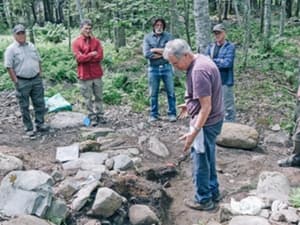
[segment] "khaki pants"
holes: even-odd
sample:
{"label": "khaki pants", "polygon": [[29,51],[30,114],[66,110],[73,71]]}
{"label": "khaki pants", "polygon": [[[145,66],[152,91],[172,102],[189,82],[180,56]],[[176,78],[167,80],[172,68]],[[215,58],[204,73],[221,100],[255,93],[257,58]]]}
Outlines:
{"label": "khaki pants", "polygon": [[102,86],[103,86],[101,77],[96,79],[90,80],[79,80],[80,87],[81,93],[84,98],[84,102],[86,109],[87,109],[89,118],[93,119],[93,117],[98,117],[102,115],[103,115],[103,107],[102,90]]}

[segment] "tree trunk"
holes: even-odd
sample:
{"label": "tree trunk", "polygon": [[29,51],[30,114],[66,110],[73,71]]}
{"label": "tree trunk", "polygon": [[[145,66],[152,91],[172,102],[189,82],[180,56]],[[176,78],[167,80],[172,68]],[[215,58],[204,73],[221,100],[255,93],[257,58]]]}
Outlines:
{"label": "tree trunk", "polygon": [[217,8],[218,18],[218,22],[221,23],[222,21],[223,6],[222,0],[217,0]]}
{"label": "tree trunk", "polygon": [[179,22],[178,23],[177,9],[177,0],[170,0],[170,11],[171,15],[170,28],[170,33],[175,37],[179,36],[178,35],[178,31],[177,29]]}
{"label": "tree trunk", "polygon": [[295,13],[296,18],[297,17],[299,17],[300,5],[300,0],[297,0],[297,5]]}
{"label": "tree trunk", "polygon": [[265,0],[264,13],[264,34],[263,32],[264,40],[264,49],[268,51],[269,50],[271,49],[270,41],[271,29],[271,0]]}
{"label": "tree trunk", "polygon": [[265,0],[261,0],[260,3],[260,32],[262,35],[264,28],[263,30],[264,24],[264,4]]}
{"label": "tree trunk", "polygon": [[243,67],[246,68],[247,64],[248,53],[249,45],[251,38],[250,22],[249,24],[251,14],[249,13],[251,12],[250,7],[250,0],[245,0],[244,7],[244,28],[245,32],[244,35],[243,52]]}
{"label": "tree trunk", "polygon": [[114,40],[115,50],[118,51],[120,47],[125,46],[126,46],[125,28],[121,23],[122,19],[121,20],[122,16],[119,13],[121,12],[117,11],[115,12],[114,13]]}
{"label": "tree trunk", "polygon": [[196,36],[196,42],[198,47],[198,51],[202,53],[204,52],[210,41],[210,33],[208,30],[210,31],[211,25],[210,26],[208,0],[194,0],[194,14],[195,18]]}
{"label": "tree trunk", "polygon": [[280,22],[280,27],[279,32],[280,36],[282,36],[284,32],[285,21],[286,15],[286,0],[281,0],[281,7]]}
{"label": "tree trunk", "polygon": [[80,0],[76,0],[76,6],[80,19],[81,22],[84,18],[84,17],[81,5]]}
{"label": "tree trunk", "polygon": [[31,18],[32,10],[31,12],[34,3],[32,2],[28,2],[30,3],[24,3],[24,5],[22,6],[24,6],[26,11],[25,14],[26,12],[27,25],[27,29],[29,33],[30,42],[35,43],[34,37],[33,30],[32,28],[34,23],[33,22]]}
{"label": "tree trunk", "polygon": [[31,11],[33,16],[33,20],[32,24],[35,24],[37,21],[37,15],[35,14],[37,14],[35,10],[34,0],[31,4]]}
{"label": "tree trunk", "polygon": [[286,17],[288,18],[292,17],[292,4],[293,0],[286,0]]}
{"label": "tree trunk", "polygon": [[232,1],[234,8],[238,23],[238,24],[241,28],[242,24],[241,19],[239,12],[237,1],[238,0],[232,0]]}
{"label": "tree trunk", "polygon": [[183,1],[184,5],[184,17],[185,31],[188,44],[191,46],[191,40],[189,28],[190,27],[189,25],[190,17],[189,19],[190,11],[190,4],[188,0],[185,0]]}
{"label": "tree trunk", "polygon": [[230,6],[230,0],[225,0],[224,5],[223,20],[228,20],[228,14]]}

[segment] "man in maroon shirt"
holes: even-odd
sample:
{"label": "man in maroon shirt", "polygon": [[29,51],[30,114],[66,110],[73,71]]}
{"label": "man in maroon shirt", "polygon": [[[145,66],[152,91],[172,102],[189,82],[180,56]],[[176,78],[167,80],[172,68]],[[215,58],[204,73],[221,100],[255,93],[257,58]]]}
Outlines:
{"label": "man in maroon shirt", "polygon": [[[72,49],[76,59],[77,63],[77,73],[79,81],[81,92],[84,98],[86,108],[88,112],[88,116],[91,121],[91,125],[95,126],[99,123],[104,123],[103,112],[102,87],[102,81],[103,71],[101,66],[101,62],[103,58],[103,49],[100,40],[93,36],[92,31],[92,23],[90,19],[85,19],[81,22],[80,27],[81,35],[74,40],[72,44]],[[93,101],[93,96],[94,98],[94,104]]]}
{"label": "man in maroon shirt", "polygon": [[184,149],[185,152],[189,150],[193,161],[193,181],[195,189],[195,193],[194,198],[184,200],[185,205],[193,209],[206,211],[215,209],[217,203],[221,198],[216,168],[216,137],[221,131],[224,115],[221,82],[221,77],[218,69],[214,62],[208,57],[201,54],[193,54],[188,44],[183,39],[175,39],[167,43],[164,49],[163,57],[169,61],[176,69],[186,71],[186,85],[185,104],[180,106],[180,110],[179,118],[188,113],[191,117],[190,126],[190,131],[183,135],[180,139],[185,140]]}

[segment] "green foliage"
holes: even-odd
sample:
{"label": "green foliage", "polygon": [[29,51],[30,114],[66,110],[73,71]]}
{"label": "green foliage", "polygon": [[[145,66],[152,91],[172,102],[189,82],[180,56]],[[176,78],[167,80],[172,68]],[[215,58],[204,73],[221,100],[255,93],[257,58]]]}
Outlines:
{"label": "green foliage", "polygon": [[300,207],[300,188],[294,188],[296,189],[292,189],[292,190],[289,197],[289,201],[293,207],[298,208]]}
{"label": "green foliage", "polygon": [[73,83],[77,81],[76,64],[76,62],[74,58],[72,53],[67,49],[65,45],[55,45],[55,48],[53,45],[49,44],[45,45],[44,43],[43,47],[39,47],[39,49],[42,59],[43,74],[46,78],[50,80],[50,81],[57,82],[67,81]]}
{"label": "green foliage", "polygon": [[42,27],[35,25],[33,28],[35,35],[40,42],[47,42],[60,43],[67,38],[67,31],[63,24],[53,24],[49,22],[47,22],[45,26]]}

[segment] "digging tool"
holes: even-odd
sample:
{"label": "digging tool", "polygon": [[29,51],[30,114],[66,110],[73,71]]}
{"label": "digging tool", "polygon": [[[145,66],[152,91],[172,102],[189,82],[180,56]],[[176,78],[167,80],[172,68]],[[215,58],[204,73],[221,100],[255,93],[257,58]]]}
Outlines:
{"label": "digging tool", "polygon": [[167,166],[170,167],[180,167],[181,163],[187,160],[189,156],[189,152],[181,154],[175,162],[171,162],[167,163]]}

